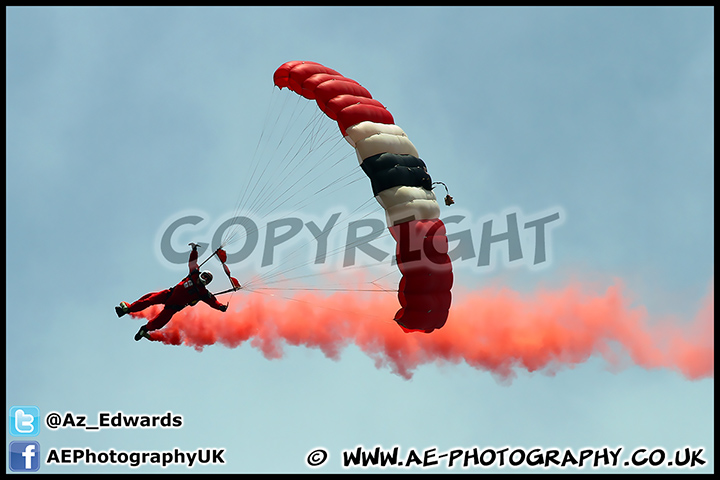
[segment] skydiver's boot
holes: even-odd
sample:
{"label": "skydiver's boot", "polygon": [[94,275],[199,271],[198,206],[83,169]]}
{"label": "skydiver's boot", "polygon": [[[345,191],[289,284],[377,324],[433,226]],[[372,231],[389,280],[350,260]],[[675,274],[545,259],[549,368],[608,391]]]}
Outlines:
{"label": "skydiver's boot", "polygon": [[125,302],[121,302],[120,305],[115,307],[115,310],[118,317],[121,317],[126,314],[129,313],[129,307],[127,303]]}
{"label": "skydiver's boot", "polygon": [[135,341],[139,341],[143,336],[149,340],[151,339],[147,330],[147,326],[142,326],[139,330],[134,337]]}

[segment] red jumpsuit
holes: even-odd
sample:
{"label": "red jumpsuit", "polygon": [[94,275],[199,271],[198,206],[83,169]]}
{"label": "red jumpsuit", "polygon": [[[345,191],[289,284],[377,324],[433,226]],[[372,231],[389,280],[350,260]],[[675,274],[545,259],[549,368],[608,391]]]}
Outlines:
{"label": "red jumpsuit", "polygon": [[199,301],[203,301],[212,307],[222,311],[225,306],[219,302],[216,298],[200,281],[199,277],[200,273],[197,262],[198,252],[194,248],[189,257],[189,275],[172,288],[157,292],[148,293],[128,306],[128,313],[139,312],[152,305],[161,304],[165,305],[164,309],[145,326],[148,331],[160,329],[168,323],[173,315],[189,305],[193,306]]}

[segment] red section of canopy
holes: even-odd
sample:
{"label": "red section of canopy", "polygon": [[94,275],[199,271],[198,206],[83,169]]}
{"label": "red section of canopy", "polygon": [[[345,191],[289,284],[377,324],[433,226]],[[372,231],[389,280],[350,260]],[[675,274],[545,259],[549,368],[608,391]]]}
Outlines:
{"label": "red section of canopy", "polygon": [[275,71],[274,78],[274,84],[280,88],[286,87],[308,99],[316,101],[320,109],[329,117],[337,122],[343,136],[345,136],[347,128],[363,121],[371,121],[377,123],[394,124],[394,119],[388,110],[379,102],[373,99],[369,91],[363,87],[356,81],[343,76],[336,71],[314,62],[291,61],[284,64]]}
{"label": "red section of canopy", "polygon": [[428,333],[445,325],[451,303],[451,289],[453,282],[452,264],[448,254],[448,243],[444,223],[438,219],[433,220],[415,220],[390,227],[390,231],[397,243],[396,254],[398,267],[403,275],[398,288],[398,297],[401,307],[396,314],[394,319],[405,331],[423,331]]}

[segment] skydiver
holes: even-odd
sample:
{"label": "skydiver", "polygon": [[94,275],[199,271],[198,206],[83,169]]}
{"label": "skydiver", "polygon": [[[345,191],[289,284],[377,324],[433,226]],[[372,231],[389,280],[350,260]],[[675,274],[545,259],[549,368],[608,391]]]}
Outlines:
{"label": "skydiver", "polygon": [[162,328],[169,322],[173,315],[187,306],[193,306],[201,300],[216,309],[225,312],[229,304],[221,304],[212,293],[208,291],[206,287],[212,280],[213,276],[209,271],[200,272],[197,261],[198,257],[197,249],[199,245],[191,242],[192,249],[189,259],[189,275],[182,280],[178,284],[171,288],[157,292],[149,293],[132,303],[122,302],[115,309],[117,316],[121,318],[124,314],[139,312],[152,305],[164,304],[163,310],[153,319],[141,327],[134,337],[135,341],[139,341],[143,337],[150,339],[148,332]]}

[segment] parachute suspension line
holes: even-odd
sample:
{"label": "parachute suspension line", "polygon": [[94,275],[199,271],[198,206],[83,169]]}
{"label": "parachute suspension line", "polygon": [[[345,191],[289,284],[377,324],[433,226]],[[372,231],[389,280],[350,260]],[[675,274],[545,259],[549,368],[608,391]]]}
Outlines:
{"label": "parachute suspension line", "polygon": [[[287,263],[292,260],[308,245],[317,238],[313,238],[300,245],[286,256],[286,260],[280,265],[273,268],[267,272],[256,274],[247,284],[262,283],[266,283],[270,280],[285,275],[289,272],[309,265],[315,262],[314,260],[310,260],[298,265],[288,267]],[[337,253],[343,251],[346,247],[340,247],[338,248],[326,253],[325,258],[331,257]],[[358,207],[345,217],[351,217],[358,210],[368,204],[371,200],[368,200]]]}
{"label": "parachute suspension line", "polygon": [[[306,124],[302,131],[299,132],[285,153],[284,156],[277,161],[282,168],[271,178],[265,178],[268,180],[277,176],[282,173],[288,168],[288,164],[293,163],[292,160],[297,159],[302,147],[308,144],[315,135],[313,128],[314,128],[317,123],[317,113],[314,113],[316,120],[312,120]],[[290,135],[289,129],[291,128],[291,123],[285,127],[285,131],[283,134],[276,147],[276,153],[285,141]],[[308,105],[304,105],[302,109],[305,110]],[[270,162],[266,163],[266,167],[270,166]],[[287,161],[289,156],[291,161]],[[298,143],[300,143],[300,147],[298,147]]]}
{"label": "parachute suspension line", "polygon": [[[275,177],[274,175],[268,176],[267,172],[270,167],[275,167],[274,163],[280,163],[284,159],[277,160],[277,156],[275,155],[278,151],[283,141],[287,134],[283,134],[275,148],[275,150],[272,155],[269,155],[269,160],[265,162],[256,182],[252,182],[252,187],[248,193],[241,208],[245,210],[245,203],[251,199],[252,199],[257,189],[260,192],[265,192],[268,184]],[[265,183],[261,185],[261,181]],[[270,142],[272,138],[267,141]],[[280,116],[278,116],[279,121]]]}
{"label": "parachute suspension line", "polygon": [[[326,138],[322,139],[319,135],[320,127],[318,122],[324,118],[315,112],[315,117],[302,131],[297,137],[286,154],[280,161],[276,169],[272,161],[266,162],[266,166],[261,175],[265,183],[258,182],[256,186],[262,194],[255,196],[253,201],[248,208],[248,213],[254,213],[258,211],[260,206],[264,205],[266,199],[271,199],[271,205],[288,200],[285,195],[295,187],[316,168],[308,169],[287,187],[287,180],[296,177],[295,171],[305,164],[305,160],[318,148],[332,139],[328,134],[328,128],[326,124],[324,134]],[[320,165],[331,153],[319,159],[316,165]],[[272,174],[265,175],[272,168]],[[278,193],[283,187],[284,191],[278,195]],[[298,141],[302,143],[298,147]],[[336,147],[338,142],[336,138]],[[290,156],[293,151],[294,155]]]}
{"label": "parachute suspension line", "polygon": [[[309,265],[313,261],[307,261],[306,263],[290,268],[278,272],[280,265],[263,274],[259,274],[252,278],[255,280],[259,280],[283,274],[288,271]],[[286,257],[287,260],[292,260],[299,252],[317,238],[313,237],[312,239],[307,241],[288,254]],[[351,212],[345,216],[347,219],[352,218],[356,212],[371,203],[374,197],[366,200]],[[340,247],[329,252],[326,257],[342,250],[346,247]],[[338,217],[338,221],[343,217]],[[343,231],[348,228],[347,226]]]}
{"label": "parachute suspension line", "polygon": [[[301,187],[297,185],[311,172],[307,172],[290,185],[286,187],[284,191],[278,195],[268,194],[269,200],[263,212],[263,216],[268,216],[292,200],[296,207],[290,214],[295,213],[312,202],[316,196],[329,189],[330,193],[358,181],[362,179],[362,175],[344,184],[342,182],[349,177],[359,173],[359,168],[355,170],[338,177],[336,181],[317,189],[311,194],[299,199],[293,197],[292,193],[297,191],[304,192],[308,190],[305,188],[311,186],[315,178],[307,179]],[[237,224],[232,230],[231,234],[226,237],[228,241],[235,241],[239,227]],[[260,210],[258,205],[250,205],[248,214],[252,214]],[[341,164],[342,159],[334,164],[336,165]],[[246,235],[256,233],[246,231]],[[238,211],[235,216],[240,213]]]}
{"label": "parachute suspension line", "polygon": [[[269,141],[264,141],[268,133],[271,133],[280,120],[281,116],[276,114],[271,128],[270,124],[272,121],[272,112],[277,108],[276,105],[280,99],[285,106],[291,100],[286,96],[277,96],[276,89],[273,85],[270,97],[271,101],[266,111],[264,122],[251,160],[252,171],[250,175],[245,177],[245,186],[241,188],[235,206],[233,217],[236,217],[243,210],[244,206],[254,191],[257,183],[256,178],[260,164],[260,159],[264,157]],[[232,242],[239,227],[236,225],[230,232],[225,234],[223,241],[224,245]]]}
{"label": "parachute suspension line", "polygon": [[[263,139],[269,131],[269,126],[274,100],[277,96],[275,94],[275,88],[273,87],[271,98],[271,103],[266,111],[265,118],[262,129],[251,160],[253,170],[250,176],[246,177],[245,187],[240,192],[247,192],[250,187],[254,186],[255,175],[261,162],[258,160],[264,156],[265,146]],[[244,196],[241,194],[236,205],[236,212],[240,211],[243,207],[243,203],[247,200],[248,196]],[[274,126],[278,123],[280,116],[276,115]],[[263,155],[259,155],[261,145],[263,149]],[[285,104],[289,101],[286,96],[283,100]]]}
{"label": "parachute suspension line", "polygon": [[[270,285],[315,276],[326,275],[328,272],[292,277],[285,277],[289,272],[305,267],[314,263],[312,259],[297,265],[286,267],[287,262],[291,260],[305,247],[316,238],[309,240],[286,256],[286,260],[281,265],[285,268],[276,267],[265,273],[256,275],[250,280],[243,285],[251,285],[257,284]],[[354,248],[364,243],[366,239],[359,239],[350,244],[340,246],[325,253],[325,259],[330,258],[350,248]],[[368,205],[375,198],[370,198],[345,217],[352,218],[355,212]],[[381,287],[375,283],[379,289],[374,289],[371,291],[398,291]],[[386,230],[376,238],[380,239],[390,235],[389,231]],[[346,270],[352,268],[367,268],[364,266],[357,266],[353,267],[342,267]],[[373,211],[369,211],[360,218],[364,218],[370,215]],[[383,275],[380,278],[396,272],[392,271],[389,274]],[[341,232],[349,228],[348,224]],[[369,284],[374,282],[365,282]]]}
{"label": "parachute suspension line", "polygon": [[365,309],[361,311],[350,311],[346,308],[336,308],[315,302],[297,298],[295,297],[289,297],[266,292],[258,289],[250,290],[252,293],[264,295],[271,297],[279,297],[286,300],[305,304],[311,306],[312,308],[335,311],[344,316],[348,315],[359,316],[381,320],[387,320],[387,315],[373,314],[367,313],[371,310]]}
{"label": "parachute suspension line", "polygon": [[[287,186],[283,192],[276,196],[269,206],[270,210],[266,214],[271,213],[292,200],[296,205],[299,202],[304,202],[303,205],[307,205],[310,200],[314,200],[314,197],[325,190],[323,187],[303,199],[294,198],[290,193],[298,190],[302,191],[306,188],[310,187],[317,179],[317,177],[306,179],[307,176],[310,175],[317,166],[315,166],[307,170],[291,184]],[[346,174],[336,179],[336,183],[347,177],[350,174]]]}
{"label": "parachute suspension line", "polygon": [[[304,188],[310,186],[313,182],[317,180],[318,176],[309,176],[321,167],[323,162],[327,160],[328,156],[319,159],[311,168],[305,168],[303,173],[298,176],[294,176],[296,169],[304,163],[298,161],[294,162],[295,164],[287,174],[283,175],[282,180],[273,189],[268,192],[267,197],[271,199],[267,207],[272,211],[276,210],[283,205],[292,199],[296,202],[299,200],[293,198],[289,193],[299,191],[304,191]],[[295,179],[289,184],[283,185],[284,181],[292,176]],[[256,205],[254,205],[250,207],[251,212]],[[284,187],[282,192],[278,191]],[[266,216],[270,212],[265,212]],[[289,161],[286,165],[290,165]],[[255,200],[260,201],[260,199]]]}
{"label": "parachute suspension line", "polygon": [[[327,272],[320,272],[316,273],[291,277],[282,278],[271,282],[261,283],[265,286],[254,286],[256,282],[243,285],[243,289],[250,290],[308,290],[331,291],[364,291],[380,293],[398,293],[397,287],[388,288],[379,284],[378,281],[383,278],[394,273],[394,271],[381,276],[374,280],[362,283],[369,285],[374,285],[375,288],[360,288],[356,285],[345,288],[335,287],[331,288],[325,287],[326,288],[303,286],[304,287],[281,286],[283,283],[323,276],[327,275]],[[367,267],[359,266],[345,267],[345,269],[360,269],[364,271]]]}
{"label": "parachute suspension line", "polygon": [[[253,172],[251,176],[246,178],[246,187],[241,191],[246,191],[250,186],[258,167],[259,163],[259,152],[261,145],[264,145],[263,140],[269,128],[269,126],[271,115],[273,100],[276,96],[274,94],[275,90],[273,87],[273,94],[271,94],[271,102],[266,112],[261,131],[252,156]],[[279,117],[275,117],[275,125],[279,121]],[[286,98],[284,102],[288,102]]]}
{"label": "parachute suspension line", "polygon": [[274,291],[314,291],[337,292],[356,292],[361,291],[361,292],[384,293],[397,293],[397,290],[386,290],[381,288],[377,289],[350,287],[352,288],[331,288],[299,287],[295,288],[291,287],[256,287],[252,288],[244,289],[251,292]]}
{"label": "parachute suspension line", "polygon": [[399,292],[397,287],[393,288],[384,287],[378,284],[379,281],[391,275],[397,274],[399,272],[395,271],[391,271],[387,273],[378,277],[370,282],[368,282],[376,286],[382,291],[395,293]]}
{"label": "parachute suspension line", "polygon": [[[291,216],[306,207],[312,202],[315,202],[314,197],[333,186],[333,189],[327,193],[333,193],[355,183],[365,179],[359,176],[344,183],[339,183],[358,173],[355,170],[339,178],[337,183],[332,185],[326,185],[305,199],[298,201],[301,203],[296,203],[296,208],[286,214]],[[237,237],[238,233],[237,227],[233,228],[233,233],[224,240],[222,247],[239,239],[245,238],[251,234],[260,233],[266,226],[262,226],[252,231],[245,230],[246,234],[239,237]],[[272,208],[263,215],[267,216],[270,215],[283,205],[292,199],[292,197],[288,197],[277,205]]]}
{"label": "parachute suspension line", "polygon": [[[314,198],[321,190],[319,190],[305,198],[297,199],[293,198],[292,195],[286,195],[287,193],[296,189],[302,190],[303,188],[308,186],[307,184],[299,187],[295,184],[288,186],[284,192],[268,205],[268,210],[264,212],[265,216],[271,215],[279,209],[287,204],[287,203],[292,201],[296,206],[296,208],[287,214],[291,215],[312,203],[317,203]],[[332,190],[335,191],[342,187],[342,185]]]}
{"label": "parachute suspension line", "polygon": [[[326,194],[333,193],[360,181],[365,179],[364,174],[361,174],[359,167],[337,178],[334,182],[321,187],[305,199],[300,201],[304,203],[297,203],[298,199],[293,199],[296,203],[297,206],[292,213],[300,210],[304,207],[308,205],[310,201],[314,201],[316,196],[320,196],[320,194]],[[348,154],[339,161],[347,159],[350,154]]]}
{"label": "parachute suspension line", "polygon": [[[308,128],[318,130],[317,123],[323,117],[313,110],[308,108],[308,103],[299,97],[295,98],[293,111],[285,125],[281,125],[280,120],[286,120],[286,116],[282,114],[294,97],[283,95],[282,110],[275,114],[274,123],[272,119],[272,111],[278,97],[273,90],[272,102],[267,111],[265,125],[261,133],[252,163],[253,170],[251,175],[246,177],[246,188],[242,189],[235,210],[234,217],[239,216],[240,212],[245,212],[248,216],[262,209],[266,199],[270,198],[273,202],[282,201],[273,196],[273,190],[270,181],[274,179],[285,180],[287,176],[283,177],[276,174],[279,168],[287,169],[290,162],[286,161],[289,155],[295,147],[291,147],[284,157],[278,156],[283,143],[287,143],[290,130],[297,122],[297,118],[304,111],[310,110],[315,118],[312,122],[306,122],[305,128],[295,137],[293,145],[297,145],[300,141],[307,143],[307,138],[317,137],[316,133],[311,132],[307,135]],[[226,244],[236,240],[235,236],[241,226],[236,224],[226,232],[224,238]],[[282,126],[284,132],[278,140],[276,133]],[[274,147],[274,151],[268,151],[268,147]],[[298,157],[297,151],[294,157]],[[260,166],[261,160],[264,165]],[[278,188],[276,184],[274,191]]]}
{"label": "parachute suspension line", "polygon": [[316,200],[315,197],[321,196],[321,194],[328,196],[331,194],[344,189],[360,181],[365,180],[364,174],[358,175],[360,171],[359,169],[350,172],[338,178],[334,183],[326,185],[317,190],[309,197],[300,203],[297,204],[297,208],[292,213],[297,212]]}
{"label": "parachute suspension line", "polygon": [[[246,215],[251,215],[262,211],[264,216],[274,212],[291,201],[299,209],[307,205],[320,195],[326,195],[343,187],[343,181],[354,174],[359,177],[345,184],[349,185],[364,178],[357,166],[346,173],[335,174],[333,181],[327,181],[308,196],[298,199],[296,194],[304,192],[324,174],[332,173],[336,168],[351,165],[347,160],[352,151],[337,159],[338,153],[345,141],[338,136],[333,124],[320,112],[310,109],[313,113],[313,118],[306,122],[300,133],[290,138],[291,128],[300,123],[297,119],[311,104],[301,97],[293,97],[296,99],[293,113],[286,125],[281,125],[280,120],[288,117],[279,113],[273,125],[273,130],[283,126],[283,134],[278,142],[274,152],[270,152],[270,157],[258,175],[259,161],[255,158],[253,174],[248,181],[250,186],[243,191],[248,192],[236,205],[235,218],[241,211]],[[237,224],[228,229],[223,237],[228,243],[236,241],[241,225]],[[306,160],[322,147],[327,147],[330,143],[330,150],[318,158],[311,167],[307,168]],[[287,144],[289,139],[293,143],[283,157],[278,158],[283,142]],[[301,165],[303,173],[298,176],[294,174]],[[243,229],[244,236],[255,233]],[[332,165],[327,166],[329,159],[336,159]],[[268,137],[266,127],[261,136]],[[292,96],[285,96],[286,104]],[[266,144],[272,144],[271,135]],[[296,179],[288,184],[290,178]],[[261,151],[258,146],[255,151]]]}
{"label": "parachute suspension line", "polygon": [[[331,121],[321,112],[313,108],[315,103],[300,96],[284,95],[279,97],[273,88],[272,102],[266,114],[260,137],[253,153],[251,174],[245,177],[245,187],[241,190],[233,217],[244,215],[250,217],[255,214],[269,215],[291,202],[297,212],[320,196],[328,195],[367,178],[356,162],[348,162],[348,157],[355,155],[354,149],[345,154],[340,155],[341,147],[346,141],[338,135],[336,123]],[[314,258],[299,265],[291,265],[284,261],[296,259],[308,245],[318,240],[312,237],[283,258],[283,262],[263,273],[259,272],[247,282],[242,284],[243,290],[253,291],[274,288],[269,285],[326,274],[316,273],[289,278],[286,274],[314,263]],[[275,289],[282,290],[367,291],[378,292],[398,292],[378,285],[378,281],[397,272],[393,270],[368,283],[373,289],[352,288],[344,289],[336,285],[331,288],[306,288],[280,287]],[[229,226],[223,237],[222,247],[250,234],[246,225],[237,223]],[[361,245],[367,239],[358,239],[354,243],[333,248],[325,254],[325,258],[333,258],[347,249]],[[374,202],[374,197],[370,197],[344,217],[354,218],[360,210]],[[323,176],[335,176],[331,181],[323,181],[317,188],[310,188]],[[281,112],[273,116],[277,98],[282,98]],[[377,211],[377,204],[375,209],[366,212],[361,218],[366,217]],[[379,238],[391,235],[386,228]],[[347,172],[346,167],[354,164],[353,168]],[[258,232],[265,227],[254,226]],[[347,223],[340,233],[351,226]],[[308,111],[314,112],[308,121]],[[287,115],[287,108],[291,108],[291,115]],[[368,268],[362,266],[344,268]],[[310,189],[312,194],[304,195]]]}

